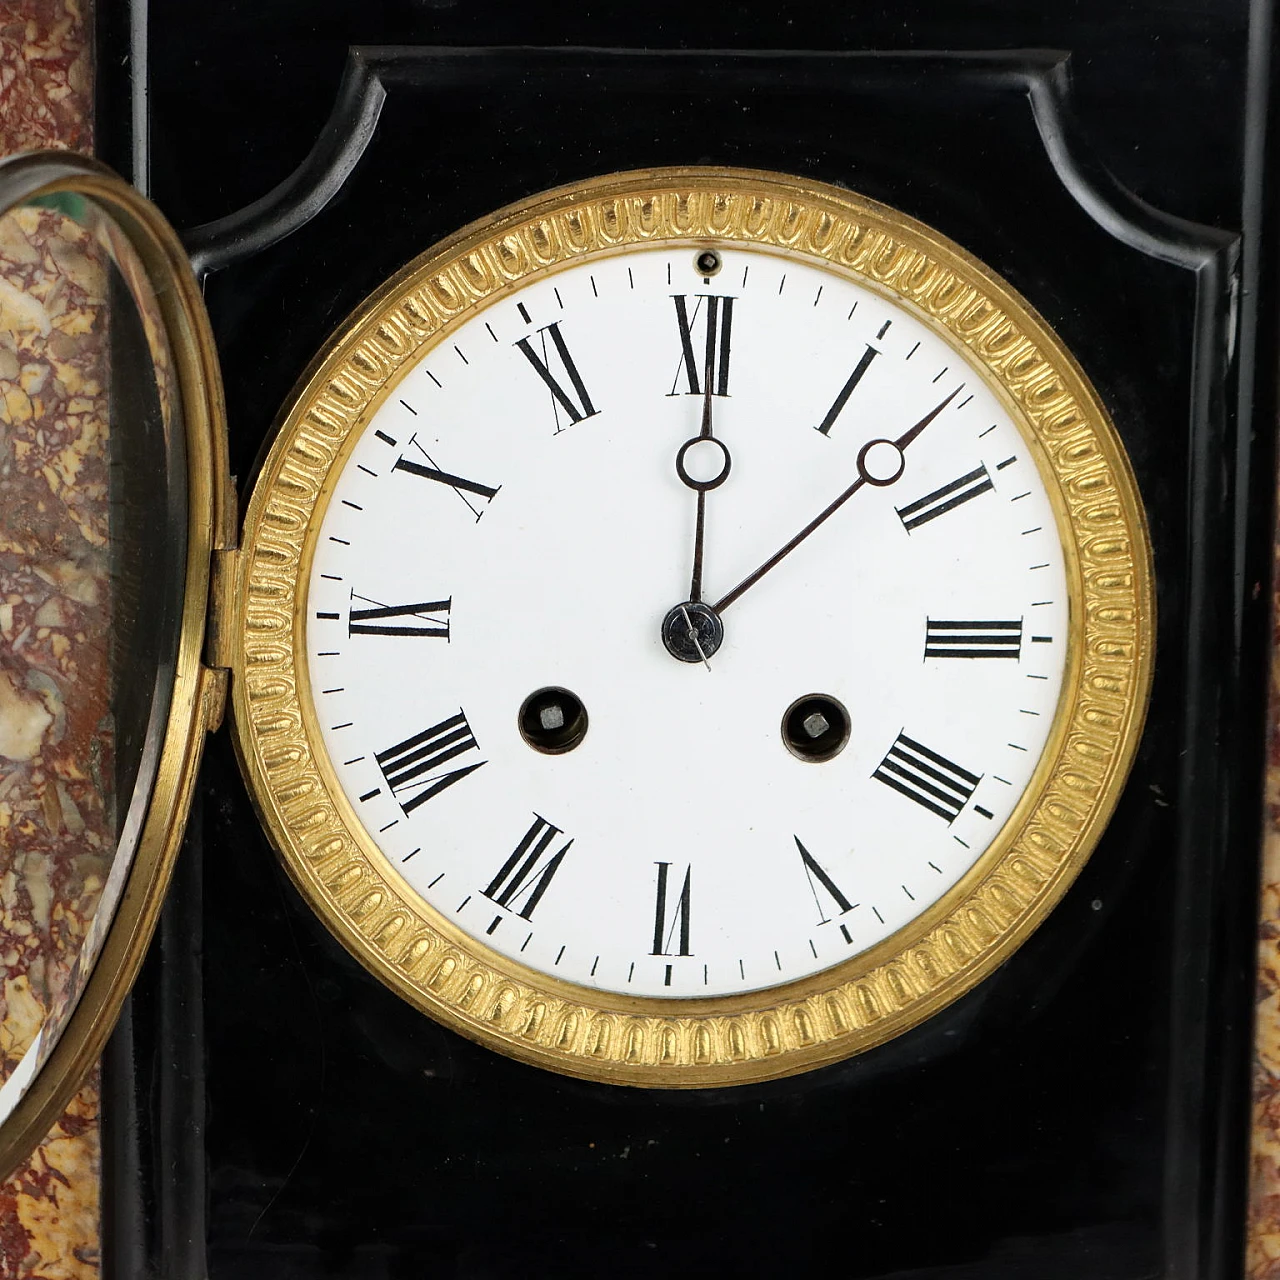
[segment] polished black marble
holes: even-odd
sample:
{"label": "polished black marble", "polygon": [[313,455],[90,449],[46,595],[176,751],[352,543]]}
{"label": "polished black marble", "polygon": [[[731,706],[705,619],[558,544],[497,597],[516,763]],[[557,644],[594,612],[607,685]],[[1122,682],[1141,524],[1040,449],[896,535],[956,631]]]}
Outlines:
{"label": "polished black marble", "polygon": [[[1266,615],[1256,594],[1269,546],[1271,427],[1253,416],[1273,402],[1274,368],[1240,358],[1274,335],[1272,314],[1242,305],[1272,269],[1240,234],[1270,217],[1269,203],[1246,200],[1247,6],[1242,4],[891,5],[569,11],[474,4],[227,3],[206,14],[166,0],[151,6],[151,192],[206,265],[205,291],[225,369],[233,464],[245,491],[279,405],[330,331],[378,283],[441,236],[505,203],[576,177],[661,163],[718,163],[780,169],[850,186],[937,226],[1010,280],[1070,345],[1104,399],[1130,452],[1151,523],[1159,596],[1158,663],[1148,731],[1114,821],[1081,878],[1035,937],[974,993],[917,1030],[859,1058],[803,1077],[728,1091],[670,1094],[581,1084],[505,1060],[416,1015],[352,961],[295,894],[258,825],[224,733],[212,744],[178,898],[131,1015],[134,1053],[118,1051],[111,1086],[139,1115],[110,1151],[131,1173],[112,1202],[123,1259],[206,1258],[211,1277],[462,1277],[830,1274],[939,1280],[1126,1280],[1237,1275],[1242,1224],[1251,961]],[[354,104],[370,82],[387,94],[375,131],[347,179],[315,215],[271,244],[299,207],[295,191],[249,219],[234,217],[315,154],[333,155],[359,127],[358,109],[332,113],[344,76]],[[1162,219],[1133,197],[1202,226]],[[1059,124],[1071,157],[1052,154]]]}

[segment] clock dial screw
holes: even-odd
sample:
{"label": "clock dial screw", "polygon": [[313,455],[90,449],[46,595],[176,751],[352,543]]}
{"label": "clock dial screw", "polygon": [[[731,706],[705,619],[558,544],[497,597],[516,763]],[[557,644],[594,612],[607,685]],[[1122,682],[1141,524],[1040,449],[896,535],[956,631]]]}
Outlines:
{"label": "clock dial screw", "polygon": [[815,740],[830,729],[830,724],[826,717],[819,711],[814,711],[803,719],[802,726],[810,738]]}
{"label": "clock dial screw", "polygon": [[707,278],[714,276],[721,270],[722,260],[720,254],[713,250],[707,249],[698,252],[695,257],[694,267],[698,275]]}
{"label": "clock dial screw", "polygon": [[549,686],[536,691],[523,701],[518,718],[519,730],[525,742],[535,750],[545,754],[562,754],[572,750],[580,744],[587,730],[588,718],[584,705],[574,693],[561,687]]}
{"label": "clock dial screw", "polygon": [[839,754],[849,741],[851,726],[849,714],[841,701],[828,694],[808,694],[792,703],[782,719],[782,737],[787,749],[798,758],[807,762],[825,762]]}

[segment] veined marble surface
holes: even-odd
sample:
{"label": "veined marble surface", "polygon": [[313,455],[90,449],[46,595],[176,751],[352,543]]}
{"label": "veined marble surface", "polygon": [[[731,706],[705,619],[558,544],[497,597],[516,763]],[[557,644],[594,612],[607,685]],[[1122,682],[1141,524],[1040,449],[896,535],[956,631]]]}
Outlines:
{"label": "veined marble surface", "polygon": [[[94,552],[107,518],[102,440],[95,438],[101,388],[84,382],[84,362],[91,334],[82,324],[92,291],[75,290],[73,277],[83,270],[72,243],[53,222],[24,231],[11,221],[0,236],[0,491],[0,700],[0,874],[6,908],[1,923],[0,1071],[7,1073],[32,1033],[32,1021],[64,985],[58,975],[80,936],[95,892],[90,837],[100,836],[110,808],[87,767],[105,699],[107,602]],[[100,1169],[98,1073],[95,1069],[66,1114],[25,1165],[0,1188],[0,1280],[87,1280],[100,1274]],[[42,147],[92,149],[90,15],[78,0],[0,0],[0,154]],[[38,274],[41,317],[21,296]],[[76,711],[69,715],[66,695],[74,686]],[[72,320],[59,293],[83,315]],[[28,502],[42,504],[34,521]]]}
{"label": "veined marble surface", "polygon": [[[1250,1280],[1280,1280],[1280,576],[1274,584],[1272,654],[1268,726],[1264,848],[1262,858],[1254,1064],[1253,1120],[1247,1275]],[[1280,562],[1280,537],[1276,556]]]}

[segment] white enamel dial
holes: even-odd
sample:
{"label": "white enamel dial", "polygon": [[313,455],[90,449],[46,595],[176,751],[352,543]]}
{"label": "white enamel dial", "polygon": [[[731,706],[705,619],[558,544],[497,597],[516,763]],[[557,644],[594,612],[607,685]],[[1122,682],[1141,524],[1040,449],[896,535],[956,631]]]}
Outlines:
{"label": "white enamel dial", "polygon": [[[965,875],[1015,812],[1050,737],[1062,687],[1069,614],[1067,576],[1058,527],[1033,446],[966,356],[908,308],[833,271],[779,253],[725,244],[713,275],[692,248],[665,246],[590,258],[501,296],[452,331],[395,385],[354,442],[323,515],[306,594],[306,665],[325,750],[353,811],[394,872],[442,917],[483,945],[555,978],[616,993],[678,998],[734,994],[776,986],[837,965],[903,929]],[[725,479],[706,491],[701,599],[723,622],[723,640],[705,662],[678,660],[663,641],[663,618],[692,598],[697,491],[676,472],[679,447],[702,433],[708,408],[712,438],[685,453],[688,480]],[[573,748],[555,755],[531,747],[518,723],[525,700],[543,689],[568,689],[585,709],[589,727]],[[765,573],[751,577],[838,498],[840,506]],[[791,717],[799,747],[788,745],[783,717],[809,694],[823,700]],[[806,733],[836,749],[824,760],[804,757]],[[846,743],[835,720],[822,707],[848,712]]]}

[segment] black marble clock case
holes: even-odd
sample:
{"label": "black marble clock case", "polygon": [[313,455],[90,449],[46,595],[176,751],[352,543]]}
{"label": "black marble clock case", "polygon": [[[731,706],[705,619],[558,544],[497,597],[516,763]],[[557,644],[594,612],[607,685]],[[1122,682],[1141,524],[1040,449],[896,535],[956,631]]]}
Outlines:
{"label": "black marble clock case", "polygon": [[689,1095],[616,1089],[565,1079],[500,1058],[417,1015],[369,977],[301,903],[259,829],[224,733],[212,744],[189,837],[154,951],[106,1060],[107,1274],[230,1278],[810,1275],[966,1280],[1120,1280],[1236,1276],[1242,1237],[1270,534],[1275,335],[1266,139],[1269,6],[1232,3],[1022,6],[913,3],[906,7],[772,4],[757,17],[663,8],[596,14],[475,4],[224,3],[212,10],[153,0],[146,43],[135,6],[104,4],[100,16],[100,153],[142,184],[181,229],[203,278],[225,372],[234,468],[244,486],[288,388],[335,325],[373,287],[440,236],[508,202],[573,178],[662,163],[717,163],[777,169],[848,186],[937,226],[1011,281],[1075,351],[1109,408],[1133,460],[1150,519],[1159,587],[1159,650],[1149,728],[1115,819],[1079,881],[1037,934],[976,992],[914,1032],[843,1065],[767,1085]]}

